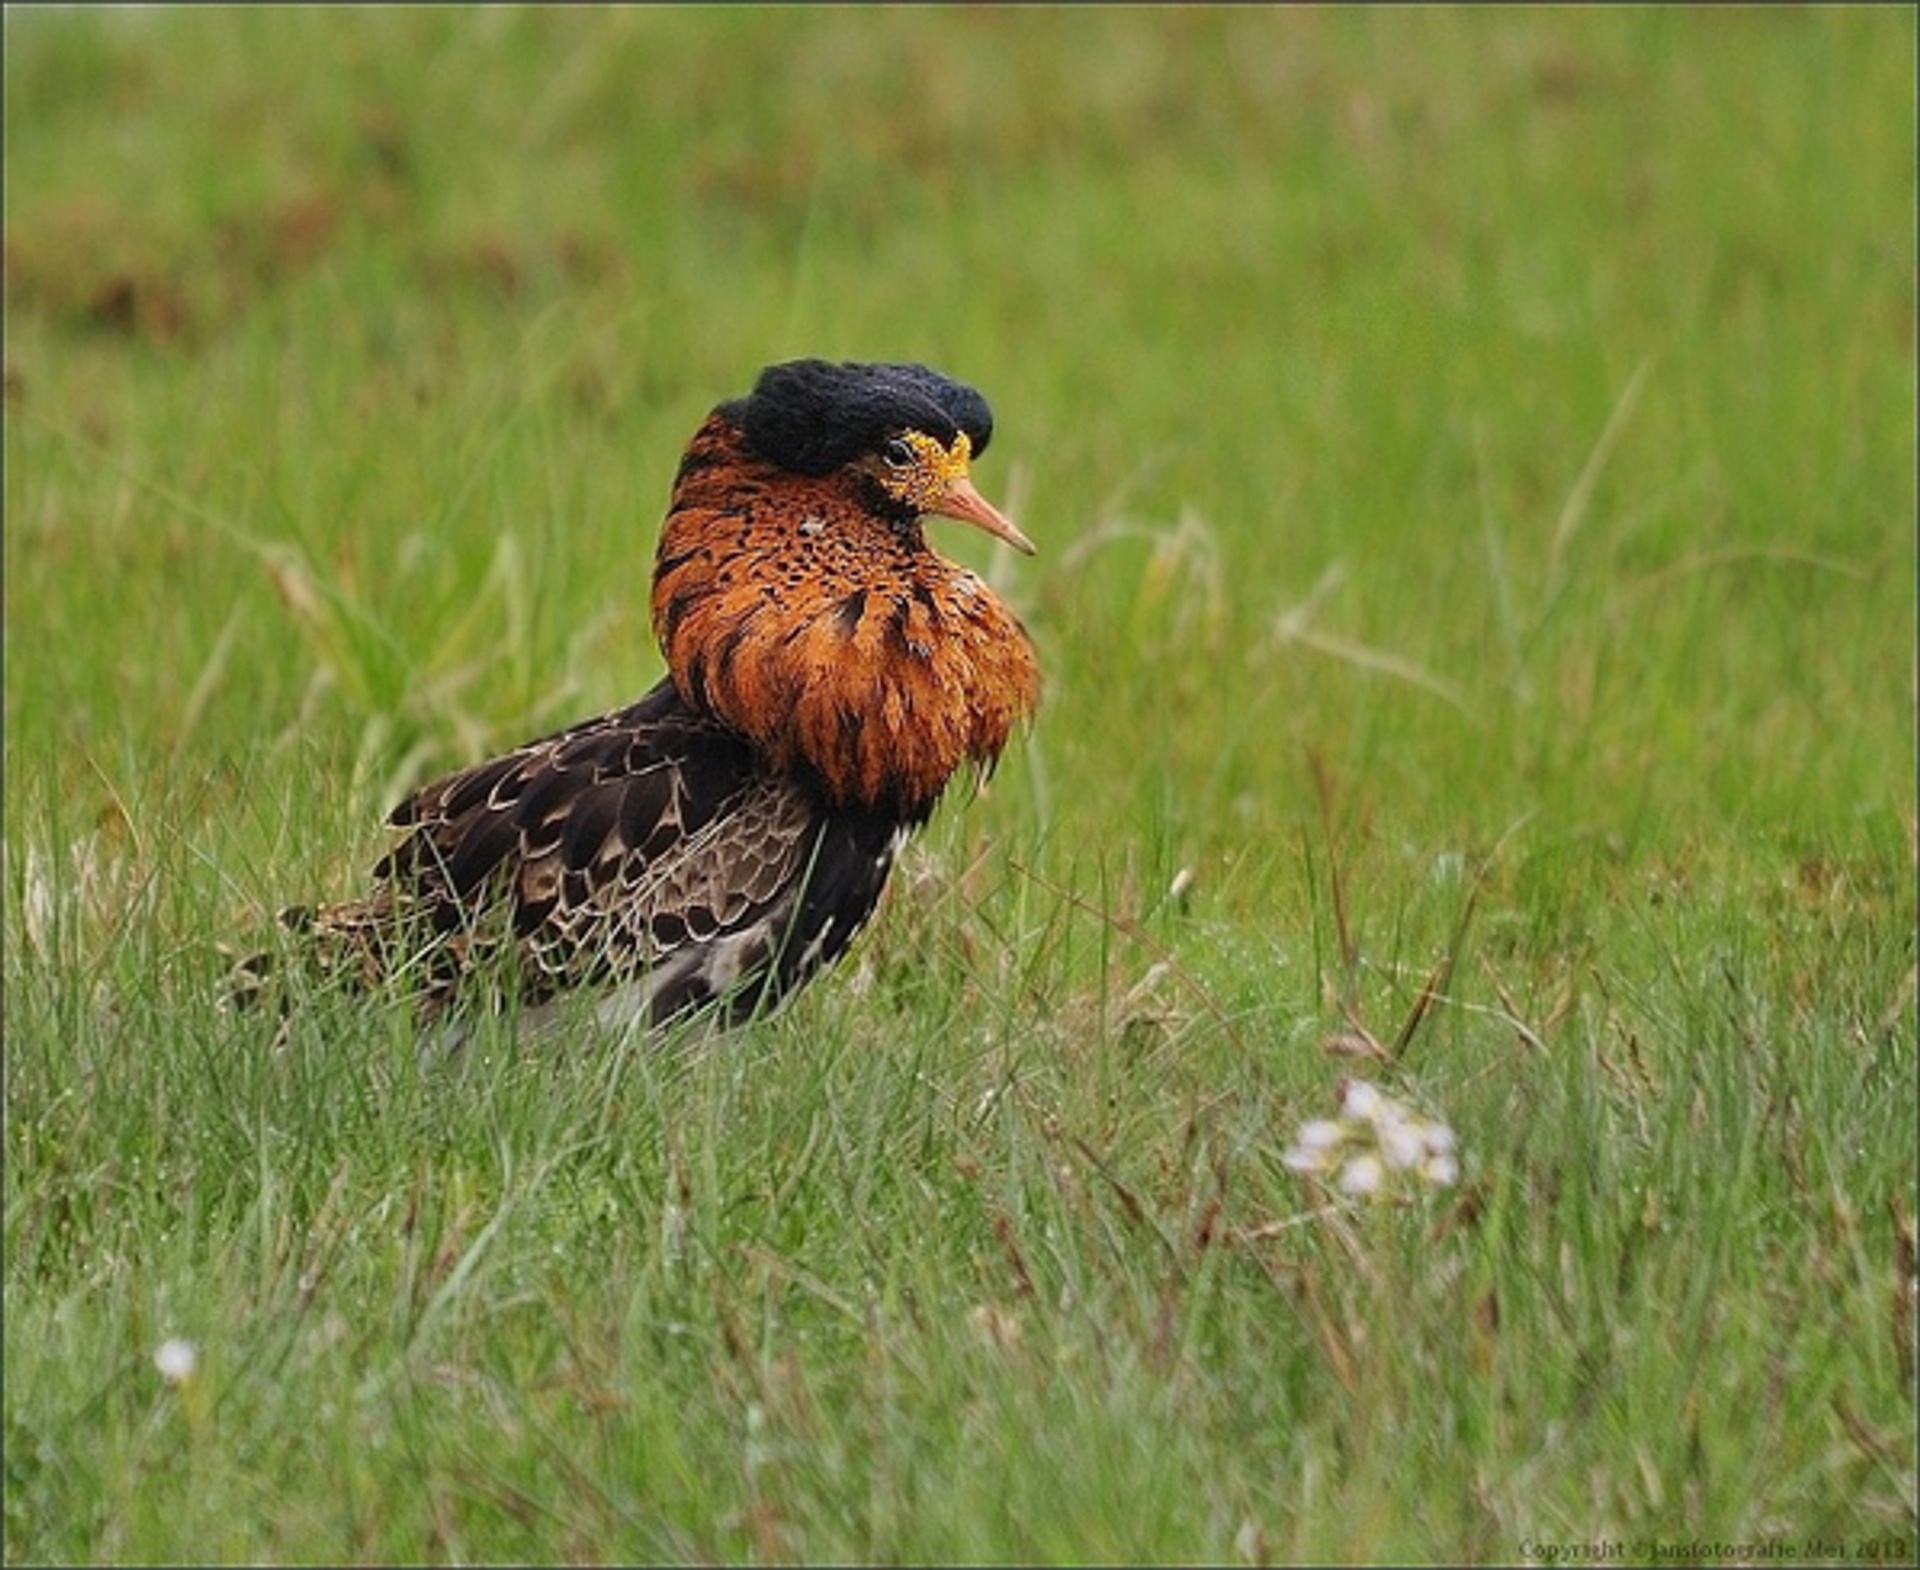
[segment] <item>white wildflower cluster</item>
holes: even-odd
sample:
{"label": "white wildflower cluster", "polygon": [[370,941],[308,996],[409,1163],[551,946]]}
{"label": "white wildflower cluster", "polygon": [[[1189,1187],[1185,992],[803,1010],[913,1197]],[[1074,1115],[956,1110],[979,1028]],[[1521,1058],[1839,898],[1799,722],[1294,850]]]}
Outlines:
{"label": "white wildflower cluster", "polygon": [[1292,1171],[1331,1182],[1345,1193],[1365,1197],[1382,1195],[1395,1180],[1408,1177],[1436,1186],[1451,1186],[1459,1178],[1453,1131],[1443,1123],[1423,1118],[1364,1080],[1349,1080],[1344,1084],[1339,1117],[1310,1121],[1300,1128],[1282,1160]]}

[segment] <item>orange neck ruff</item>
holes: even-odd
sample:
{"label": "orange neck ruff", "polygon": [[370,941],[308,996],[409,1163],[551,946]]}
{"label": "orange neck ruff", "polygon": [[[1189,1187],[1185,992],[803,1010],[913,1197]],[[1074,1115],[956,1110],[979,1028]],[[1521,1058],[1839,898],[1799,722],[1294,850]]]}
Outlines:
{"label": "orange neck ruff", "polygon": [[751,738],[778,771],[801,765],[817,776],[834,802],[923,820],[962,764],[988,769],[1039,701],[1039,675],[1032,643],[1017,617],[980,578],[928,548],[917,523],[898,527],[867,506],[857,477],[842,473],[816,478],[788,474],[746,453],[734,428],[716,415],[701,429],[683,462],[658,550],[652,600],[654,628],[675,682],[687,703],[715,714]]}

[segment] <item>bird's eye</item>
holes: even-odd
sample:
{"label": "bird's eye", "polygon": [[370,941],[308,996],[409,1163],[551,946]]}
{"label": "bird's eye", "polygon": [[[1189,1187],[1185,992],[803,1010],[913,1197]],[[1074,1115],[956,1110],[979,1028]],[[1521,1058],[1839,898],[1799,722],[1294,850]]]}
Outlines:
{"label": "bird's eye", "polygon": [[898,469],[911,467],[914,463],[917,455],[912,445],[903,438],[896,437],[887,442],[882,451],[882,455],[889,466]]}

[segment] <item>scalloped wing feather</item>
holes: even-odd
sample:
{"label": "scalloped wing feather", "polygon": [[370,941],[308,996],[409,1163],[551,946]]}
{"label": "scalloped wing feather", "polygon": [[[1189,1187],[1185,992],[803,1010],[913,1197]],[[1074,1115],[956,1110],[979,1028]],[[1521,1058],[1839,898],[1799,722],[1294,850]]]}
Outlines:
{"label": "scalloped wing feather", "polygon": [[389,821],[405,833],[375,868],[376,888],[366,899],[320,909],[309,920],[330,961],[370,983],[405,976],[433,1006],[443,1005],[489,970],[533,1003],[582,983],[615,986],[654,1022],[715,1002],[728,1022],[776,1005],[850,942],[877,903],[900,837],[888,821],[826,810],[804,783],[759,769],[750,743],[717,721],[689,712],[670,682],[663,682],[639,702],[430,785],[400,805]]}

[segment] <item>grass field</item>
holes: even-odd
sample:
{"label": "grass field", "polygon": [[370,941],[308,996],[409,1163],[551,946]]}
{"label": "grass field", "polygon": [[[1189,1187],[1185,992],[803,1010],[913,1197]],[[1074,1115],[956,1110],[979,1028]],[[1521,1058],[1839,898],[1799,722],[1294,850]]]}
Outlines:
{"label": "grass field", "polygon": [[[1909,9],[292,9],[9,10],[6,17],[5,856],[5,1549],[8,1562],[1581,1560],[1911,1562],[1915,1547],[1915,14]],[[659,675],[644,593],[673,464],[702,414],[772,360],[799,355],[924,359],[986,390],[999,428],[977,478],[1042,546],[1031,562],[942,530],[1023,612],[1045,662],[1045,709],[984,790],[948,801],[850,961],[782,1016],[722,1040],[626,1041],[579,1024],[536,1048],[492,1020],[456,1064],[418,1068],[409,1021],[360,998],[315,995],[288,1028],[216,1008],[224,949],[257,942],[279,906],[353,892],[409,784],[636,695]],[[1294,1136],[1357,1076],[1455,1132],[1460,1181],[1355,1198],[1288,1166]]]}

